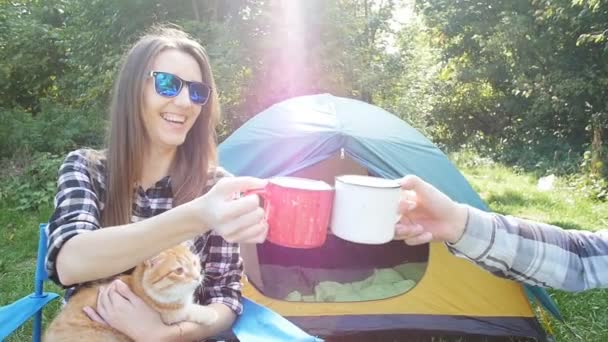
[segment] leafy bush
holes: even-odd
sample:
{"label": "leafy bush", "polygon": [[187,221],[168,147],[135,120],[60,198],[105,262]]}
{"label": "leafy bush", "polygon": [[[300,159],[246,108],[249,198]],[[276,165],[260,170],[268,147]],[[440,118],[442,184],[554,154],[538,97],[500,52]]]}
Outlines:
{"label": "leafy bush", "polygon": [[56,190],[57,171],[64,157],[68,151],[81,147],[99,147],[103,141],[105,121],[100,113],[95,111],[85,112],[58,104],[53,104],[44,99],[40,101],[42,110],[38,114],[34,115],[27,111],[19,108],[8,110],[0,110],[0,145],[0,162],[4,171],[0,180],[0,200],[10,203],[15,210],[28,210],[51,204]]}
{"label": "leafy bush", "polygon": [[[602,161],[599,157],[596,161],[592,156],[592,152],[588,150],[584,154],[583,159],[580,165],[581,172],[575,175],[571,178],[570,183],[575,189],[590,198],[605,201],[603,200],[608,200],[608,170],[604,165],[606,160]],[[604,147],[600,154],[602,156],[608,156],[608,148]]]}
{"label": "leafy bush", "polygon": [[0,126],[0,159],[5,158],[10,158],[16,154],[16,151],[24,149],[27,144],[27,127],[31,127],[32,123],[32,118],[31,114],[19,108],[15,108],[10,110],[2,110],[0,107],[0,122],[3,122]]}
{"label": "leafy bush", "polygon": [[457,167],[468,168],[474,168],[484,166],[490,166],[496,163],[490,158],[482,155],[475,149],[469,146],[464,145],[461,150],[449,154],[450,159]]}
{"label": "leafy bush", "polygon": [[46,152],[36,153],[28,160],[24,161],[25,166],[16,166],[12,175],[4,175],[1,180],[0,185],[0,200],[8,202],[13,209],[19,211],[32,210],[36,210],[44,206],[49,206],[53,201],[56,190],[56,186],[58,171],[64,157]]}
{"label": "leafy bush", "polygon": [[[590,199],[602,201],[608,200],[608,168],[604,167],[606,160],[593,160],[591,150],[583,153],[576,153],[566,144],[540,144],[522,145],[518,147],[512,146],[504,146],[494,149],[477,142],[473,138],[470,143],[461,145],[459,150],[454,150],[449,152],[450,159],[459,167],[466,168],[473,168],[490,166],[499,163],[508,166],[515,171],[531,173],[538,177],[554,174],[564,177],[569,188],[573,191],[581,194]],[[608,148],[604,147],[601,156],[608,156]]]}
{"label": "leafy bush", "polygon": [[504,145],[497,149],[494,159],[503,163],[517,167],[529,172],[534,172],[539,176],[544,176],[548,174],[564,175],[576,173],[580,171],[580,165],[582,158],[582,152],[577,150],[567,143],[554,139],[539,140],[516,144]]}
{"label": "leafy bush", "polygon": [[571,176],[568,183],[574,190],[582,194],[588,198],[596,200],[604,201],[608,199],[608,183],[605,178],[599,177],[597,175],[583,174],[578,174]]}
{"label": "leafy bush", "polygon": [[33,152],[48,152],[52,154],[62,155],[73,149],[84,146],[93,147],[99,147],[103,141],[105,126],[105,121],[101,112],[94,110],[87,112],[42,100],[41,105],[42,111],[35,115],[19,108],[8,110],[0,110],[0,134],[0,158],[12,158],[22,155],[27,155]]}

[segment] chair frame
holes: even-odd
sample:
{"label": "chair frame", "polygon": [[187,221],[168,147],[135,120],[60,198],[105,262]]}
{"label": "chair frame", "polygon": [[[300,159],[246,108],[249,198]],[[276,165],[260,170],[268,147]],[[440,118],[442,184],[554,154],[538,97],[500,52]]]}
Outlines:
{"label": "chair frame", "polygon": [[5,326],[2,326],[6,323],[0,324],[0,341],[12,334],[29,320],[33,316],[33,322],[32,341],[37,342],[41,341],[42,329],[42,309],[49,303],[60,296],[56,293],[50,292],[44,292],[44,282],[49,279],[45,267],[45,260],[47,249],[46,223],[39,224],[39,235],[37,257],[34,286],[34,292],[13,303],[0,308],[0,322],[8,321],[11,315],[11,309],[15,309],[18,307],[10,307],[18,304],[20,308],[30,308],[30,312],[23,317],[15,319]]}

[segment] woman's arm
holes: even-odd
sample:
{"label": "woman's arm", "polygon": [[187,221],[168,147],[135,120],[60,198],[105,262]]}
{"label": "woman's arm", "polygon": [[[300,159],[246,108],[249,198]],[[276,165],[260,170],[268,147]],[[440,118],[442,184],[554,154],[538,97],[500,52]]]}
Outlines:
{"label": "woman's arm", "polygon": [[[203,196],[166,212],[145,220],[120,226],[100,228],[100,200],[96,190],[100,188],[92,183],[100,177],[89,172],[88,162],[82,151],[69,154],[60,170],[59,189],[56,198],[56,208],[48,226],[49,242],[46,267],[50,277],[57,283],[65,286],[109,277],[129,269],[146,259],[167,248],[206,232],[212,227],[223,235],[232,235],[238,232],[258,231],[263,214],[256,194],[235,199],[233,194],[245,191],[250,188],[257,188],[265,186],[266,182],[255,178],[247,177],[232,178],[219,183]],[[261,234],[265,236],[265,231],[261,229]]]}
{"label": "woman's arm", "polygon": [[101,229],[100,215],[102,203],[100,199],[104,181],[101,173],[102,165],[86,150],[79,150],[68,154],[59,171],[58,190],[55,200],[55,211],[49,222],[48,228],[49,242],[47,257],[47,269],[51,278],[62,285],[66,286],[107,277],[123,272],[164,249],[170,247],[205,231],[204,224],[193,215],[187,206],[179,207],[152,218],[135,223]]}
{"label": "woman's arm", "polygon": [[201,222],[197,222],[186,206],[180,206],[161,214],[142,221],[121,226],[114,226],[78,234],[62,245],[57,257],[57,275],[62,285],[72,285],[111,276],[125,271],[164,250],[194,237],[205,231],[201,227]]}

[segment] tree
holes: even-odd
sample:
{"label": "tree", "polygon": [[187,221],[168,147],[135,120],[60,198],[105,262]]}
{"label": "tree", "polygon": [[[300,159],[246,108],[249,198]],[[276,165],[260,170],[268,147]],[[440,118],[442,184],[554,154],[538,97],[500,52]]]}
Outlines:
{"label": "tree", "polygon": [[[595,120],[589,108],[596,112],[606,113],[605,88],[608,71],[605,61],[606,53],[600,45],[582,45],[579,38],[587,32],[593,32],[600,22],[606,23],[607,13],[602,11],[586,14],[569,0],[457,1],[432,0],[418,2],[418,8],[424,15],[427,23],[434,31],[443,53],[444,68],[441,74],[449,89],[434,113],[438,128],[445,127],[442,132],[452,132],[441,138],[451,144],[458,144],[477,137],[477,143],[499,150],[513,161],[527,154],[522,151],[530,151],[530,155],[551,155],[556,149],[582,151],[592,140],[592,133],[586,128]],[[605,126],[599,130],[605,132]]]}

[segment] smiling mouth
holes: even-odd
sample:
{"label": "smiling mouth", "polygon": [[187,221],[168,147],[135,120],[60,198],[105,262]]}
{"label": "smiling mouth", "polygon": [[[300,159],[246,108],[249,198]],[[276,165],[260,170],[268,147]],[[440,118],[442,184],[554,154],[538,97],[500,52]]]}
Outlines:
{"label": "smiling mouth", "polygon": [[176,114],[168,113],[161,113],[161,117],[166,121],[177,124],[184,124],[186,121],[186,116]]}

